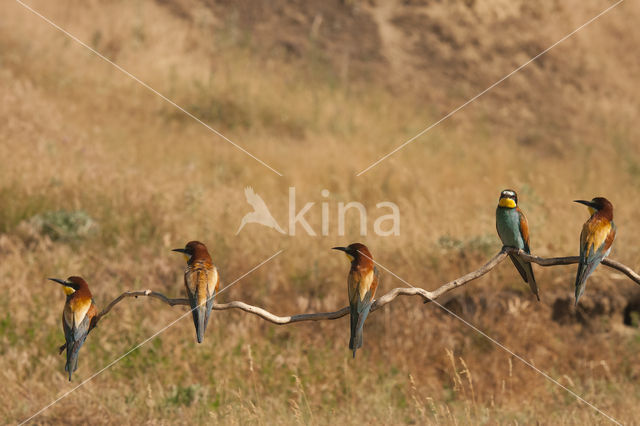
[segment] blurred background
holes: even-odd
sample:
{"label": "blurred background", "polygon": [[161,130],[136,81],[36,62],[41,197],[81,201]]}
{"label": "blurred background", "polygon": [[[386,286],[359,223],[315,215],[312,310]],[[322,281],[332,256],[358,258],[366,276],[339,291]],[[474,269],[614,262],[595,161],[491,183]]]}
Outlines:
{"label": "blurred background", "polygon": [[[242,300],[280,315],[335,310],[347,305],[347,260],[329,248],[358,241],[368,245],[377,261],[415,286],[433,289],[482,265],[502,247],[495,231],[495,209],[501,189],[514,188],[530,223],[532,253],[542,256],[578,255],[580,229],[589,214],[572,200],[604,196],[613,202],[618,234],[610,257],[640,270],[640,247],[633,242],[640,232],[640,146],[638,142],[640,5],[627,0],[376,167],[356,178],[357,173],[613,4],[603,0],[308,1],[112,0],[29,0],[29,5],[283,174],[278,176],[15,2],[0,5],[0,225],[0,419],[11,424],[28,417],[186,312],[144,297],[120,302],[87,339],[72,383],[68,383],[57,348],[64,340],[60,318],[65,299],[60,287],[45,278],[82,275],[102,308],[123,291],[149,288],[173,297],[183,297],[183,257],[169,251],[195,238],[207,244],[225,286],[279,250],[285,252],[220,295],[219,301]],[[371,314],[365,326],[364,345],[354,361],[348,348],[348,319],[277,326],[240,311],[214,311],[203,345],[196,344],[193,323],[185,318],[35,418],[38,423],[182,424],[311,423],[601,424],[608,420],[436,306],[414,298],[402,298]],[[639,397],[640,293],[635,283],[603,266],[590,279],[578,310],[572,308],[575,266],[534,267],[542,301],[538,303],[508,261],[487,275],[445,296],[442,303],[619,421],[633,423]],[[295,237],[252,223],[236,235],[241,218],[250,211],[243,190],[251,185],[283,227],[288,219],[288,187],[296,187],[298,210],[307,202],[316,202],[306,217],[318,235],[311,237],[299,227]],[[348,215],[344,237],[331,222],[328,236],[320,235],[320,202],[327,202],[336,221],[338,202],[360,201],[370,212],[367,237],[362,237],[356,214]],[[401,212],[400,236],[379,237],[371,231],[380,201],[396,202]],[[378,295],[406,284],[383,272]]]}

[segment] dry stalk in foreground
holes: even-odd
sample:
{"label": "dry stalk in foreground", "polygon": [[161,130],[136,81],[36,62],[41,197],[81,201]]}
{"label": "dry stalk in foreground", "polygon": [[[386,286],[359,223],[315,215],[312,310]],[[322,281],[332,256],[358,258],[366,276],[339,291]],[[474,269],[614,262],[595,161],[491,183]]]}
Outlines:
{"label": "dry stalk in foreground", "polygon": [[[579,262],[579,256],[543,258],[527,254],[520,250],[509,247],[504,248],[485,264],[476,270],[447,283],[432,291],[416,287],[395,288],[384,295],[376,299],[371,308],[372,312],[391,302],[399,296],[421,296],[426,303],[439,297],[452,290],[468,283],[484,275],[493,269],[511,253],[518,255],[523,259],[545,267],[551,266],[575,264]],[[346,316],[349,312],[348,306],[333,312],[327,312],[300,314],[289,316],[277,316],[262,308],[237,301],[222,304],[214,303],[213,310],[238,309],[255,315],[274,324],[281,325],[304,321],[333,320]],[[113,307],[125,298],[145,296],[155,298],[171,306],[182,305],[189,305],[187,298],[170,298],[160,293],[148,290],[128,291],[123,293],[110,303],[97,315],[92,328],[106,315],[110,312]],[[604,258],[602,264],[623,273],[640,286],[640,275],[622,263]],[[65,345],[61,345],[60,354],[64,351]]]}

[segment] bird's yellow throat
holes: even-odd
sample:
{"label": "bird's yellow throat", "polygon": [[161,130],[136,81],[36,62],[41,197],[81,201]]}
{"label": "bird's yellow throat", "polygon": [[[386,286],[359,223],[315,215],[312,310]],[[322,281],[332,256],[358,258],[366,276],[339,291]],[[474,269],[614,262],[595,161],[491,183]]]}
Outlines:
{"label": "bird's yellow throat", "polygon": [[76,291],[73,288],[65,286],[63,286],[63,290],[66,296],[73,294]]}
{"label": "bird's yellow throat", "polygon": [[509,198],[503,198],[499,200],[499,205],[500,207],[509,208],[515,208],[516,206],[516,204],[514,200]]}

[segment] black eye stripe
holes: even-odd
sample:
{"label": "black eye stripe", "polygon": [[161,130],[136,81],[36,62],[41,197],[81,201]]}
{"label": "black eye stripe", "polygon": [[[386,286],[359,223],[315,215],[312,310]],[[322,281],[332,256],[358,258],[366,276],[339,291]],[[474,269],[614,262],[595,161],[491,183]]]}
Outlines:
{"label": "black eye stripe", "polygon": [[500,195],[500,199],[509,199],[513,200],[516,205],[518,204],[518,200],[516,192],[511,190],[503,190]]}

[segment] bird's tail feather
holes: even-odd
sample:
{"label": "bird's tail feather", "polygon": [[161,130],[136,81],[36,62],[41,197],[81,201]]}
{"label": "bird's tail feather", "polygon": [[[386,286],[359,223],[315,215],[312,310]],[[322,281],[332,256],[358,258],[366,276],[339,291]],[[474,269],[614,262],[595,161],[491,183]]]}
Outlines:
{"label": "bird's tail feather", "polygon": [[362,346],[362,328],[358,329],[359,319],[361,318],[361,314],[357,310],[356,306],[351,306],[350,325],[350,334],[349,349],[353,350],[353,358],[355,358],[356,350]]}
{"label": "bird's tail feather", "polygon": [[69,381],[71,381],[72,373],[76,371],[78,367],[78,357],[79,349],[82,343],[76,342],[71,344],[67,344],[67,360],[65,365],[65,369],[68,373]]}
{"label": "bird's tail feather", "polygon": [[581,262],[578,267],[575,284],[575,301],[574,306],[577,306],[580,298],[584,292],[585,288],[586,280],[588,276],[587,272],[589,268],[587,265]]}
{"label": "bird's tail feather", "polygon": [[355,308],[351,308],[350,323],[350,334],[349,349],[353,349],[354,347],[354,343],[356,332],[356,328],[358,320],[358,314]]}
{"label": "bird's tail feather", "polygon": [[512,262],[525,282],[528,282],[528,278],[526,269],[524,268],[523,263],[520,258],[513,254],[509,253],[509,256]]}
{"label": "bird's tail feather", "polygon": [[585,290],[586,286],[586,282],[590,276],[595,270],[600,263],[603,258],[597,258],[588,262],[580,262],[577,272],[575,286],[575,295],[576,297],[575,306],[577,306],[579,298],[581,297]]}
{"label": "bird's tail feather", "polygon": [[540,299],[537,284],[535,280],[531,263],[524,261],[515,255],[509,253],[509,256],[525,283],[528,283],[531,290],[540,302]]}
{"label": "bird's tail feather", "polygon": [[352,306],[351,311],[351,336],[349,346],[349,348],[353,350],[353,358],[355,358],[356,350],[363,346],[363,331],[364,323],[369,312],[371,305],[369,302],[359,313],[356,306]]}
{"label": "bird's tail feather", "polygon": [[527,262],[524,266],[525,270],[526,270],[528,279],[527,278],[527,283],[528,283],[531,290],[536,297],[539,302],[540,300],[539,292],[538,288],[534,275],[531,263]]}
{"label": "bird's tail feather", "polygon": [[353,358],[355,358],[356,353],[357,349],[361,348],[363,344],[363,330],[364,329],[360,328],[356,330],[355,334],[356,335],[351,338],[350,350],[351,348],[353,352]]}
{"label": "bird's tail feather", "polygon": [[208,322],[210,318],[211,313],[213,306],[215,295],[215,290],[214,293],[210,298],[208,298],[204,306],[205,319],[204,322],[204,328],[205,332],[208,326]]}
{"label": "bird's tail feather", "polygon": [[196,308],[196,314],[197,320],[196,327],[197,339],[198,343],[202,343],[204,338],[204,334],[206,327],[205,319],[206,317],[206,305],[201,305]]}

